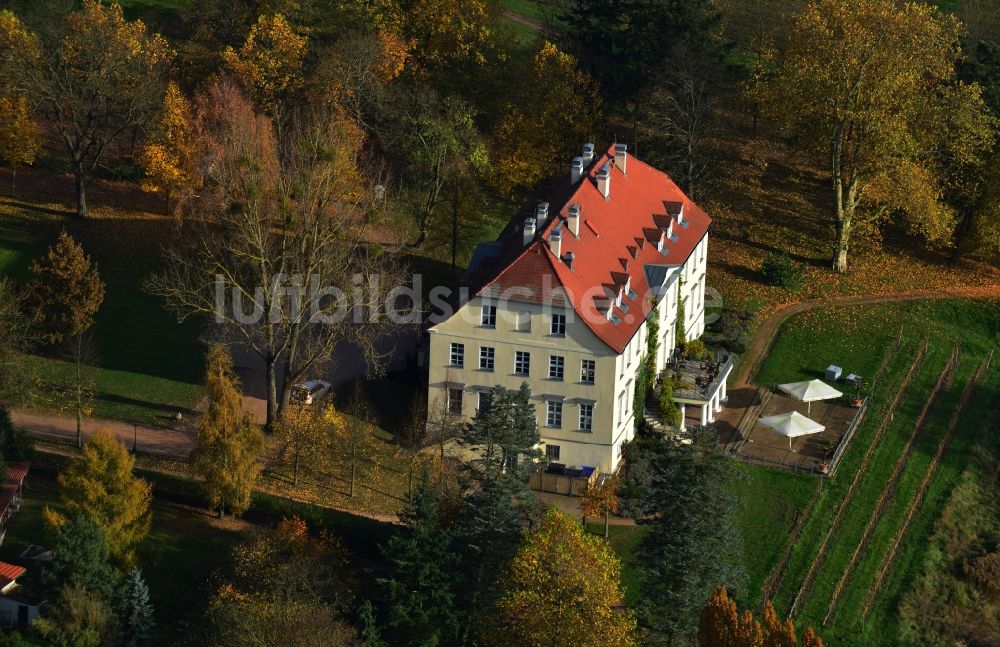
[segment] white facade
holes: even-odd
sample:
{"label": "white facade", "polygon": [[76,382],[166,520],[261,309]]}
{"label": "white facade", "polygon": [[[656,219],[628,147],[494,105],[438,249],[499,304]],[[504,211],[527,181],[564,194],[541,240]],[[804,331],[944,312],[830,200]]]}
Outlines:
{"label": "white facade", "polygon": [[[477,296],[462,306],[452,317],[430,328],[428,407],[431,415],[448,407],[464,422],[471,420],[479,406],[480,394],[499,384],[514,391],[525,381],[530,386],[543,449],[550,461],[576,467],[589,466],[612,472],[620,462],[623,443],[633,438],[636,426],[633,407],[636,377],[647,346],[647,322],[642,322],[621,354],[608,346],[570,308],[513,300],[501,304]],[[656,364],[660,369],[674,346],[676,326],[683,324],[687,339],[698,338],[704,331],[705,286],[708,240],[707,232],[682,263],[666,266],[662,286],[651,286],[651,298],[656,300],[659,319],[660,342]],[[684,304],[686,322],[678,322],[678,293]],[[565,332],[553,326],[553,317],[565,316]],[[484,319],[483,305],[496,308],[495,320],[488,309]],[[593,367],[593,382],[589,381],[591,362]]]}

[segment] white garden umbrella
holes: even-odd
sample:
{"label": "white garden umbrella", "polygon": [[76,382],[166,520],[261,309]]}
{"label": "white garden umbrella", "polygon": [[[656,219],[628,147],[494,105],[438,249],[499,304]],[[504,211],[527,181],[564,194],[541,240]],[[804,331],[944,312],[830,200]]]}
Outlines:
{"label": "white garden umbrella", "polygon": [[791,412],[772,416],[759,418],[758,422],[789,438],[789,449],[791,450],[791,439],[794,437],[816,433],[824,431],[826,427],[813,420],[797,412]]}
{"label": "white garden umbrella", "polygon": [[807,413],[811,413],[811,402],[814,401],[838,398],[844,394],[818,379],[813,380],[793,383],[781,384],[778,388],[795,399],[807,403]]}

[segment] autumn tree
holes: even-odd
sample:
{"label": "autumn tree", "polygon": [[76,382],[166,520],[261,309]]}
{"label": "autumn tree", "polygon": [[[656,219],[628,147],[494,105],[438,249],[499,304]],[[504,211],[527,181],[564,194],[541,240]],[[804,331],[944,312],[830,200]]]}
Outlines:
{"label": "autumn tree", "polygon": [[[152,514],[150,508],[152,497],[150,483],[134,475],[135,459],[118,439],[105,430],[99,430],[84,446],[81,454],[72,460],[68,468],[59,475],[60,497],[68,516],[83,515],[95,523],[106,537],[111,556],[126,564],[134,561],[134,549],[149,532]],[[65,522],[66,516],[49,511],[48,519],[57,526]]]}
{"label": "autumn tree", "polygon": [[624,595],[620,580],[621,564],[606,542],[585,532],[580,523],[554,508],[550,508],[538,527],[530,532],[515,556],[501,584],[503,590],[499,602],[501,644],[562,647],[584,644],[610,644],[624,646],[637,644],[635,635],[636,623],[633,611],[618,608]]}
{"label": "autumn tree", "polygon": [[99,596],[79,585],[66,585],[59,590],[57,597],[46,605],[44,614],[33,623],[32,628],[45,640],[44,644],[62,647],[100,647],[117,644],[120,638],[119,627],[112,606]]}
{"label": "autumn tree", "polygon": [[83,334],[93,325],[94,317],[104,298],[105,286],[98,273],[97,265],[85,254],[82,247],[63,230],[54,246],[50,247],[45,257],[32,263],[30,270],[33,277],[27,286],[26,306],[35,326],[38,337],[44,342],[53,345],[68,339],[72,341],[75,370],[74,394],[78,447],[82,447],[82,417],[87,386],[82,371],[84,352]]}
{"label": "autumn tree", "polygon": [[175,82],[170,82],[167,87],[161,112],[152,125],[150,133],[140,156],[140,162],[145,170],[146,178],[142,185],[143,191],[161,191],[165,199],[165,210],[168,215],[171,211],[171,199],[186,191],[196,189],[199,183],[198,155],[199,151],[194,128],[192,106]]}
{"label": "autumn tree", "polygon": [[[200,208],[205,215],[181,244],[168,250],[166,268],[150,282],[149,289],[165,297],[181,318],[198,316],[213,317],[224,340],[242,344],[264,363],[268,426],[273,425],[289,402],[291,387],[338,349],[358,354],[376,374],[387,349],[375,342],[399,323],[378,286],[400,286],[402,273],[391,254],[375,253],[368,245],[370,226],[364,216],[372,195],[357,164],[363,137],[356,125],[334,106],[321,106],[290,118],[280,148],[268,118],[260,116],[232,84],[216,83],[196,101],[200,136],[208,152],[206,186]],[[353,283],[356,275],[367,277],[363,286]],[[381,279],[374,285],[368,278],[377,276]],[[216,300],[220,289],[225,302]]]}
{"label": "autumn tree", "polygon": [[836,234],[832,269],[846,272],[852,231],[857,223],[859,205],[867,198],[903,215],[907,227],[933,243],[947,243],[955,224],[955,215],[941,200],[942,188],[935,153],[950,139],[953,153],[971,157],[981,155],[986,116],[979,86],[956,83],[956,63],[962,54],[959,45],[960,24],[956,18],[924,3],[899,4],[891,0],[814,0],[798,14],[774,74],[764,84],[762,93],[769,111],[826,161],[830,178],[832,211]]}
{"label": "autumn tree", "polygon": [[[643,445],[645,469],[634,474],[630,467],[627,480],[642,476],[644,483],[624,486],[623,491],[642,500],[641,504],[632,504],[631,508],[644,515],[637,522],[649,528],[636,550],[639,577],[644,594],[637,606],[637,613],[647,644],[659,644],[690,638],[696,632],[699,613],[715,588],[724,584],[741,586],[744,575],[737,557],[742,554],[740,535],[734,527],[735,500],[731,493],[730,484],[735,477],[730,459],[719,448],[717,437],[711,427],[692,428],[693,443],[687,444],[670,439],[654,438]],[[698,573],[698,578],[691,578],[690,573]]]}
{"label": "autumn tree", "polygon": [[207,407],[198,422],[195,446],[189,459],[194,472],[203,479],[203,486],[211,508],[217,511],[221,519],[228,512],[239,515],[249,507],[256,480],[263,466],[260,456],[264,446],[263,434],[251,415],[244,411],[242,396],[229,353],[223,346],[216,344],[210,348],[207,358],[205,383]]}
{"label": "autumn tree", "polygon": [[495,6],[486,0],[418,0],[411,5],[405,22],[407,35],[416,41],[415,54],[423,65],[441,70],[468,62],[478,66],[485,63],[490,53],[492,40],[495,36],[496,14]]}
{"label": "autumn tree", "polygon": [[419,247],[424,243],[444,201],[449,198],[449,191],[454,190],[467,179],[486,169],[488,158],[486,146],[474,122],[474,110],[470,105],[456,98],[442,97],[432,90],[419,88],[402,101],[399,111],[396,131],[389,136],[403,153],[408,184],[412,187],[414,208],[417,218],[417,237],[411,246]]}
{"label": "autumn tree", "polygon": [[354,644],[354,631],[343,617],[352,599],[352,574],[348,571],[345,551],[336,538],[326,535],[316,538],[310,537],[307,525],[295,517],[281,521],[275,530],[260,533],[236,547],[233,552],[233,567],[228,581],[221,586],[209,605],[207,615],[210,644],[222,647],[241,647],[245,645],[288,645],[292,647],[346,647]]}
{"label": "autumn tree", "polygon": [[[700,616],[697,635],[697,644],[701,647],[765,647],[764,634],[761,625],[749,610],[740,615],[735,603],[729,596],[725,586],[720,586],[713,592]],[[778,647],[780,643],[774,643],[774,647]]]}
{"label": "autumn tree", "polygon": [[[796,647],[798,643],[797,633],[793,622],[790,618],[781,623],[770,601],[766,602],[761,620],[755,618],[753,612],[748,609],[741,614],[725,586],[719,586],[712,594],[701,614],[698,627],[697,640],[698,647]],[[823,643],[810,627],[803,633],[802,642],[803,647],[822,647]]]}
{"label": "autumn tree", "polygon": [[223,60],[240,81],[242,86],[264,112],[280,123],[282,117],[282,104],[288,97],[304,86],[303,65],[308,49],[308,39],[297,32],[281,14],[260,16],[250,30],[240,49],[227,48],[223,55]]}
{"label": "autumn tree", "polygon": [[576,150],[593,133],[601,107],[600,97],[590,77],[578,68],[576,59],[546,40],[523,69],[513,75],[513,84],[500,121],[493,135],[494,156],[498,161],[490,176],[491,182],[501,194],[509,196],[516,190],[529,189],[548,177],[559,172],[569,173],[570,151]]}
{"label": "autumn tree", "polygon": [[6,31],[18,40],[13,47],[15,63],[4,67],[6,85],[27,96],[35,112],[55,130],[63,143],[75,179],[77,215],[82,218],[87,216],[86,180],[102,161],[110,146],[123,134],[147,124],[159,106],[171,55],[169,46],[161,36],[149,34],[142,21],[127,21],[119,4],[103,4],[95,0],[85,0],[81,9],[68,14],[61,26],[37,36],[21,28]]}
{"label": "autumn tree", "polygon": [[330,425],[325,419],[322,410],[307,406],[289,406],[283,413],[275,429],[274,436],[284,443],[283,449],[286,459],[292,462],[292,480],[294,487],[299,485],[300,468],[315,472],[328,467],[329,463],[327,453],[330,433]]}
{"label": "autumn tree", "polygon": [[32,164],[41,145],[40,135],[37,127],[31,117],[28,101],[24,95],[0,96],[0,160],[4,161],[11,169],[11,195],[14,196],[16,191],[16,172],[19,167]]}
{"label": "autumn tree", "polygon": [[610,515],[618,512],[619,506],[618,496],[620,487],[620,475],[614,474],[599,483],[595,482],[588,485],[581,494],[581,514],[584,519],[604,516],[604,537],[607,538],[609,534],[609,521]]}

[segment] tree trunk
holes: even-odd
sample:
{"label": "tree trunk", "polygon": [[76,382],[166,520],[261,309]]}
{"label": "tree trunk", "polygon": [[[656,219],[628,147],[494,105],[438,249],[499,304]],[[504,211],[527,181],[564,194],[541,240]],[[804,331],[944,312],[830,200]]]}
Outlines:
{"label": "tree trunk", "polygon": [[847,259],[848,257],[849,241],[851,225],[849,221],[838,220],[836,227],[836,234],[837,240],[834,254],[832,267],[835,272],[842,273],[846,272],[848,267]]}
{"label": "tree trunk", "polygon": [[279,410],[278,395],[277,390],[276,359],[271,356],[265,356],[266,372],[265,378],[267,395],[266,410],[266,428],[271,432]]}
{"label": "tree trunk", "polygon": [[300,440],[297,436],[299,432],[296,432],[294,455],[293,474],[293,486],[298,487],[298,480],[300,460]]}
{"label": "tree trunk", "polygon": [[85,176],[82,166],[78,165],[74,172],[76,199],[76,215],[80,218],[86,218],[87,214]]}
{"label": "tree trunk", "polygon": [[953,266],[958,264],[966,250],[966,238],[970,231],[973,219],[973,209],[964,207],[961,211],[961,219],[956,229],[954,237],[954,244],[949,257],[949,263]]}
{"label": "tree trunk", "polygon": [[606,509],[604,517],[604,537],[607,538],[609,537],[609,519],[610,513]]}
{"label": "tree trunk", "polygon": [[356,463],[357,459],[357,444],[356,431],[352,438],[351,455],[350,484],[350,492],[349,496],[353,498],[355,494]]}

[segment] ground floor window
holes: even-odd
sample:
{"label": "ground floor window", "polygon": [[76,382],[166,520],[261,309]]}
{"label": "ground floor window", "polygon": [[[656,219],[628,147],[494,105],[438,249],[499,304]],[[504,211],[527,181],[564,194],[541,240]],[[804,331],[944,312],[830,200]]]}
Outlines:
{"label": "ground floor window", "polygon": [[550,461],[558,461],[560,458],[560,446],[558,445],[546,444],[546,458]]}
{"label": "ground floor window", "polygon": [[463,389],[452,387],[447,389],[448,398],[447,402],[448,408],[448,412],[453,415],[462,415],[462,405]]}

